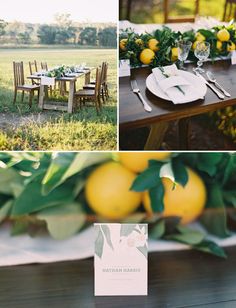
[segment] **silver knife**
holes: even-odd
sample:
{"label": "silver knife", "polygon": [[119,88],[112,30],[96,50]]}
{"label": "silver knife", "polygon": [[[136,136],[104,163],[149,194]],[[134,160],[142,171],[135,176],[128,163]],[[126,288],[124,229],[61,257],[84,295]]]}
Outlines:
{"label": "silver knife", "polygon": [[220,99],[224,99],[226,97],[221,93],[212,85],[201,75],[197,72],[195,71],[196,76],[197,76],[203,80],[206,85],[210,88],[211,88],[211,89]]}
{"label": "silver knife", "polygon": [[131,86],[133,93],[134,93],[138,95],[140,99],[143,104],[144,108],[145,111],[150,112],[152,111],[152,109],[149,105],[145,100],[142,95],[138,87],[137,81],[135,79],[131,79]]}

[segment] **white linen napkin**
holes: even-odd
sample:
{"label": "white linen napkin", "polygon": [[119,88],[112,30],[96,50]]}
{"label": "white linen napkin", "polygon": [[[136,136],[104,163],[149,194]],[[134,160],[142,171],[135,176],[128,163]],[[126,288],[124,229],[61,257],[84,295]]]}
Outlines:
{"label": "white linen napkin", "polygon": [[161,71],[159,67],[152,69],[152,71],[154,76],[157,83],[157,84],[161,89],[169,98],[174,104],[181,104],[186,102],[187,101],[194,101],[201,98],[193,85],[187,80],[182,76],[180,74],[175,64],[172,65],[163,67],[164,72]]}

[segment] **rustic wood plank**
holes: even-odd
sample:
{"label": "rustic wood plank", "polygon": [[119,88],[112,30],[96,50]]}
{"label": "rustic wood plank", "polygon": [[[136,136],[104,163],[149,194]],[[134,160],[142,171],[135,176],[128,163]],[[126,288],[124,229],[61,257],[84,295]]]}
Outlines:
{"label": "rustic wood plank", "polygon": [[144,150],[155,150],[160,149],[162,143],[165,136],[165,134],[169,126],[169,123],[167,122],[160,122],[162,123],[153,124],[150,126],[150,130],[148,138],[145,145]]}
{"label": "rustic wood plank", "polygon": [[49,307],[98,307],[106,308],[135,307],[139,308],[148,307],[158,308],[168,307],[172,308],[181,307],[236,307],[236,247],[230,247],[226,249],[229,258],[225,260],[195,251],[180,251],[158,252],[149,254],[149,296],[94,297],[93,262],[92,258],[85,260],[38,265],[31,265],[0,268],[0,307],[14,308]]}

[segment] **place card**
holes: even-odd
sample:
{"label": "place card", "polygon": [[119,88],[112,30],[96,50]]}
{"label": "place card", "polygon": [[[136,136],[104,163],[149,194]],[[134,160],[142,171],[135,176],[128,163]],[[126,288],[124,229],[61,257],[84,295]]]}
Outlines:
{"label": "place card", "polygon": [[41,85],[52,86],[56,85],[55,84],[55,78],[48,77],[44,76],[42,76],[41,79]]}
{"label": "place card", "polygon": [[236,64],[236,51],[233,51],[231,54],[231,64],[234,65]]}
{"label": "place card", "polygon": [[119,63],[119,77],[124,77],[129,76],[131,75],[130,60],[120,60]]}
{"label": "place card", "polygon": [[94,223],[95,239],[94,272],[95,276],[95,296],[137,295],[147,295],[148,291],[147,285],[148,283],[148,272],[147,270],[148,262],[147,258],[148,254],[148,228],[147,224],[130,224],[108,223]]}

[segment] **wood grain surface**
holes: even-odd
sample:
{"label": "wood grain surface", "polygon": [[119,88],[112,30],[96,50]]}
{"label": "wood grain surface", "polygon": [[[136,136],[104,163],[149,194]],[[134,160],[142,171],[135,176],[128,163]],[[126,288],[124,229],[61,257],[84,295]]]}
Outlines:
{"label": "wood grain surface", "polygon": [[[226,60],[222,61],[216,61],[214,64],[210,62],[204,64],[204,69],[212,71],[215,75],[217,80],[232,96],[221,101],[209,88],[204,100],[199,100],[195,102],[179,105],[174,105],[171,101],[166,101],[155,96],[146,88],[146,79],[151,72],[149,67],[132,69],[132,78],[136,79],[142,94],[154,110],[150,113],[144,111],[143,107],[138,98],[131,90],[129,77],[123,77],[119,79],[120,87],[120,107],[119,111],[120,119],[120,129],[134,128],[148,126],[151,124],[165,121],[180,120],[180,119],[216,110],[227,106],[236,105],[236,66],[232,66],[230,60]],[[192,71],[194,64],[189,64],[187,67],[189,71]]]}
{"label": "wood grain surface", "polygon": [[149,294],[147,297],[141,296],[127,297],[94,297],[93,274],[93,259],[89,259],[78,261],[67,262],[37,265],[31,265],[0,268],[0,307],[12,308],[61,307],[67,307],[71,308],[78,307],[86,308],[95,307],[111,308],[130,307],[169,307],[236,307],[236,247],[230,247],[226,249],[228,256],[227,260],[222,259],[195,251],[163,252],[149,253]]}

